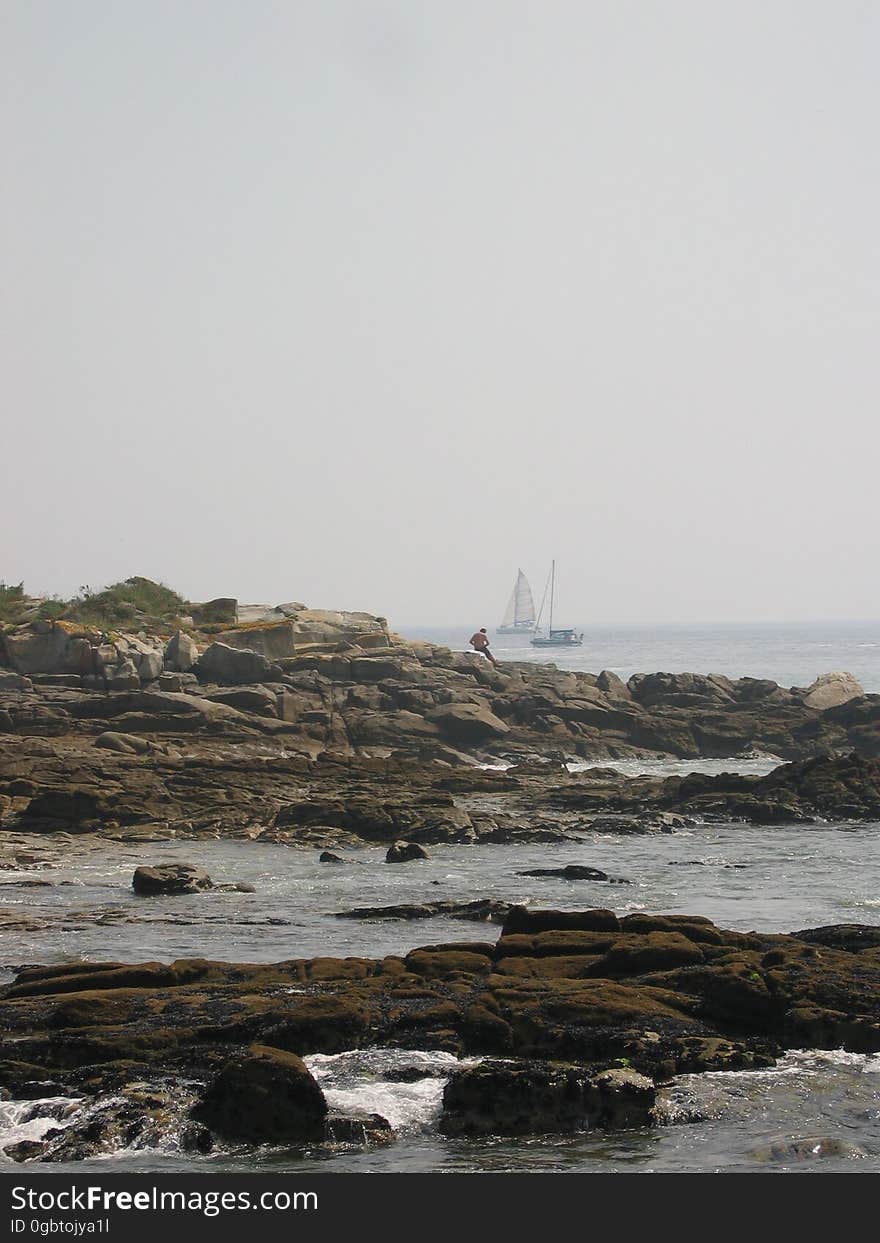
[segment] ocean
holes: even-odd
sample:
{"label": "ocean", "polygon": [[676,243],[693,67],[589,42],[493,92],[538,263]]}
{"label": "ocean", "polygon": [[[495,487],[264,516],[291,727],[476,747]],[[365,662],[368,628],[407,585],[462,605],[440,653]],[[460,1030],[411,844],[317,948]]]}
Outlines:
{"label": "ocean", "polygon": [[808,686],[822,673],[834,671],[852,672],[867,692],[880,693],[880,621],[731,624],[727,625],[575,626],[584,636],[583,646],[569,649],[533,649],[527,636],[498,634],[487,622],[478,619],[475,623],[443,627],[398,626],[402,637],[430,642],[460,650],[468,650],[468,637],[485,624],[496,660],[555,664],[558,668],[594,672],[609,670],[626,680],[635,673],[686,672],[772,679],[783,687]]}

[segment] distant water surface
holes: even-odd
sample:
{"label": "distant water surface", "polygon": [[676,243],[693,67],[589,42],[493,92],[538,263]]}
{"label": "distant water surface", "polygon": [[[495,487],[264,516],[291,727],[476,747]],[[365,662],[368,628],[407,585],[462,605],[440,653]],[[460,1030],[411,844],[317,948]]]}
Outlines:
{"label": "distant water surface", "polygon": [[777,624],[614,626],[576,625],[584,634],[583,646],[570,649],[533,649],[527,636],[498,635],[484,618],[473,623],[447,627],[397,627],[403,637],[431,642],[458,650],[468,650],[468,637],[483,624],[487,627],[493,651],[499,660],[554,664],[561,669],[597,672],[607,668],[626,680],[635,673],[671,672],[718,673],[734,678],[745,676],[771,679],[785,687],[810,685],[822,672],[850,671],[869,692],[880,693],[880,621]]}

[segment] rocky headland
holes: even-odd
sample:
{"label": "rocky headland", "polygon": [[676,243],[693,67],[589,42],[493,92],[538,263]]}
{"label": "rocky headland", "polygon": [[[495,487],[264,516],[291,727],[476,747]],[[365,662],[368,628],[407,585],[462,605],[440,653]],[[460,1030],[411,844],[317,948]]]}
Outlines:
{"label": "rocky headland", "polygon": [[[223,599],[197,605],[178,602],[183,617],[128,616],[128,631],[61,617],[19,616],[0,630],[0,824],[20,832],[161,831],[185,836],[221,832],[331,845],[348,840],[461,840],[546,830],[605,811],[633,816],[666,812],[721,814],[769,823],[782,818],[871,818],[877,815],[876,761],[880,755],[880,696],[866,694],[848,674],[827,674],[808,688],[783,688],[770,681],[690,674],[638,674],[624,683],[611,672],[563,672],[551,664],[505,663],[494,669],[482,656],[401,640],[381,617],[284,605],[268,609]],[[610,770],[615,760],[664,756],[681,759],[732,758],[757,752],[806,763],[760,781],[739,777],[626,781]],[[591,761],[599,771],[569,774],[565,760]],[[479,765],[508,765],[502,774]]]}

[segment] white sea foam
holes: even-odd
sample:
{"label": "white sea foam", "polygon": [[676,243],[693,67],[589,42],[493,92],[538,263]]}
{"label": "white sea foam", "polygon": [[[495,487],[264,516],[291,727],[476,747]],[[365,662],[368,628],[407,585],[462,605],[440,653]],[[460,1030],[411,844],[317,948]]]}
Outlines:
{"label": "white sea foam", "polygon": [[79,1099],[59,1096],[33,1100],[11,1100],[0,1102],[0,1160],[7,1160],[3,1151],[7,1147],[22,1141],[39,1141],[52,1128],[62,1129],[70,1125],[82,1103]]}
{"label": "white sea foam", "polygon": [[[457,1059],[454,1055],[440,1051],[396,1050],[370,1048],[333,1055],[315,1054],[304,1059],[322,1089],[331,1109],[346,1114],[378,1113],[398,1131],[417,1131],[430,1127],[439,1117],[447,1074],[437,1072],[451,1072],[458,1067],[475,1064],[479,1059]],[[433,1076],[402,1083],[386,1076],[411,1068],[431,1072]]]}

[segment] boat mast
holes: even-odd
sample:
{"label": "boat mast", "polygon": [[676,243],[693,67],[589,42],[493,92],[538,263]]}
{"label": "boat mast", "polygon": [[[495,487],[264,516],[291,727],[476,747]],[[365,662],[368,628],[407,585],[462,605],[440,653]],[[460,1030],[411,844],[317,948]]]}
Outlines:
{"label": "boat mast", "polygon": [[552,634],[552,628],[555,582],[555,558],[551,564],[551,576],[550,599],[549,629],[548,633]]}

